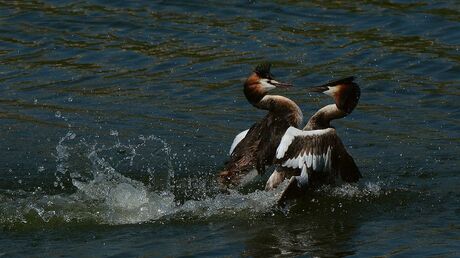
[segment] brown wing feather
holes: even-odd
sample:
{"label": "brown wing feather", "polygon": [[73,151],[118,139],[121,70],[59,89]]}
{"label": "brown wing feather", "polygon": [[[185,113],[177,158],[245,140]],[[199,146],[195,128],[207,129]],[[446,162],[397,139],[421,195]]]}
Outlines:
{"label": "brown wing feather", "polygon": [[253,169],[256,168],[260,174],[265,173],[265,167],[273,164],[277,146],[279,145],[281,138],[286,130],[291,125],[282,118],[273,113],[270,112],[260,121],[252,125],[245,137],[238,144],[232,153],[228,162],[226,162],[225,167],[220,173],[220,181],[225,184],[238,184],[240,178]]}
{"label": "brown wing feather", "polygon": [[264,125],[260,132],[260,140],[258,144],[257,151],[257,159],[256,167],[257,171],[261,174],[265,174],[265,167],[273,164],[275,158],[276,150],[286,130],[290,125],[285,119],[273,114],[274,113],[269,113],[266,117]]}
{"label": "brown wing feather", "polygon": [[[333,153],[332,157],[337,160],[332,162],[333,168],[338,171],[343,181],[348,182],[357,182],[362,176],[353,158],[349,154],[345,148],[345,147],[339,138],[337,136],[337,147]],[[336,167],[334,168],[335,163]]]}
{"label": "brown wing feather", "polygon": [[327,152],[328,146],[334,146],[338,137],[336,136],[335,131],[329,133],[322,134],[320,137],[316,136],[295,136],[288,148],[288,149],[282,158],[277,160],[277,163],[281,162],[281,163],[291,158],[310,153],[318,155]]}
{"label": "brown wing feather", "polygon": [[[327,171],[331,174],[327,175],[331,179],[335,178],[339,175],[344,182],[355,182],[362,177],[360,172],[353,159],[348,153],[340,139],[337,135],[335,130],[330,128],[324,129],[324,133],[308,135],[311,131],[302,131],[305,133],[299,133],[299,135],[295,135],[288,147],[282,158],[277,159],[275,163],[290,167],[289,160],[295,159],[301,156],[310,154],[315,155],[321,155],[326,154],[329,147],[331,148],[331,165],[332,171]],[[321,164],[324,165],[316,170],[321,171],[325,170],[324,163]],[[280,144],[286,144],[284,137]],[[293,166],[297,166],[299,168],[296,162],[292,162]]]}

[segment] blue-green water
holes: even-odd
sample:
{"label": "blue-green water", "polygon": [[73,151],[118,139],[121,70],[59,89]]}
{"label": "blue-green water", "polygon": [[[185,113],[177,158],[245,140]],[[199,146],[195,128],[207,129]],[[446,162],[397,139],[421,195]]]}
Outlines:
{"label": "blue-green water", "polygon": [[[0,1],[0,257],[66,257],[245,256],[256,257],[279,256],[423,256],[460,257],[460,163],[460,5],[457,0],[434,3],[430,1],[256,1],[215,1],[209,2],[181,1],[74,1]],[[224,162],[233,137],[265,114],[247,103],[242,92],[242,82],[256,64],[266,61],[273,62],[273,73],[278,79],[293,82],[297,87],[288,91],[276,91],[298,102],[307,119],[316,110],[331,101],[326,97],[307,94],[305,88],[354,74],[362,89],[361,101],[352,115],[333,123],[365,176],[359,184],[324,188],[284,211],[275,206],[276,193],[262,191],[266,174],[247,187],[227,195],[219,193],[214,177]]]}

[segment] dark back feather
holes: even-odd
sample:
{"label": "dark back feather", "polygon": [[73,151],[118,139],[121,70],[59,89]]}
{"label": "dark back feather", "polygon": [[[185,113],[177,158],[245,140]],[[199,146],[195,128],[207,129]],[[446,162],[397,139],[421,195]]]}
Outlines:
{"label": "dark back feather", "polygon": [[257,169],[258,173],[261,174],[265,173],[265,167],[273,164],[277,148],[286,129],[291,125],[282,117],[277,116],[276,113],[270,112],[260,121],[252,125],[245,137],[235,148],[230,157],[230,159],[226,164],[220,176],[226,178],[223,183],[238,184],[240,178],[253,169]]}

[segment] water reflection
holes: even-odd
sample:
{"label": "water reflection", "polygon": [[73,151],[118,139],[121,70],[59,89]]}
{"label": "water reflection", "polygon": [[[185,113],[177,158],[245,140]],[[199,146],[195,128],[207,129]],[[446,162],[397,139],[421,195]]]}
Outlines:
{"label": "water reflection", "polygon": [[[295,216],[282,219],[282,221],[273,221],[269,228],[265,225],[261,229],[256,231],[246,243],[245,255],[256,257],[278,256],[279,255],[288,257],[302,255],[326,257],[332,256],[337,257],[352,255],[356,252],[351,240],[356,235],[356,230],[359,225],[358,221],[351,216],[353,215],[328,216],[325,214],[322,216],[299,214]],[[253,225],[256,228],[261,225]]]}

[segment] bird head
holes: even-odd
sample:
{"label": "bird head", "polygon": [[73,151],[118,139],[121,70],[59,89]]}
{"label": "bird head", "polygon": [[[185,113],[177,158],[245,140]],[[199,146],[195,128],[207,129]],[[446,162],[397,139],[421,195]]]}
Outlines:
{"label": "bird head", "polygon": [[323,93],[333,98],[338,109],[343,111],[348,114],[352,112],[358,103],[360,96],[360,89],[359,85],[354,82],[354,76],[335,81],[319,86],[313,87],[308,90],[311,92],[318,92]]}

